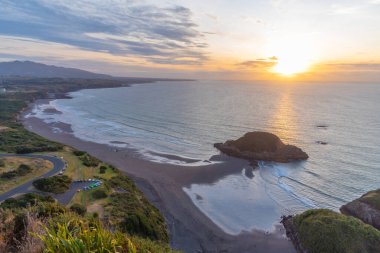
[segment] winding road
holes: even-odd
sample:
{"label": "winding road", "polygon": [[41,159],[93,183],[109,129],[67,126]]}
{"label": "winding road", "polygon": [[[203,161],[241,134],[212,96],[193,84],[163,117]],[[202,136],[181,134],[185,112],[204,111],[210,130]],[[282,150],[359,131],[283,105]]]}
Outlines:
{"label": "winding road", "polygon": [[57,174],[64,168],[65,164],[63,160],[57,157],[44,155],[32,154],[0,154],[0,158],[3,157],[19,157],[34,158],[38,158],[43,159],[49,161],[53,164],[53,168],[48,172],[27,182],[12,189],[4,193],[0,194],[0,202],[2,202],[7,199],[11,197],[19,194],[23,194],[38,191],[33,187],[32,183],[37,179],[53,176],[53,175]]}

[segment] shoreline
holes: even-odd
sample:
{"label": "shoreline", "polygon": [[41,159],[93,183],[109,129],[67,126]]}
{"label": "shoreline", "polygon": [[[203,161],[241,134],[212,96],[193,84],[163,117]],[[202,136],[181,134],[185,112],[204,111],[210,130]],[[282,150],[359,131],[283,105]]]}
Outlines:
{"label": "shoreline", "polygon": [[[182,189],[194,183],[211,183],[232,172],[240,170],[248,162],[243,160],[222,155],[213,158],[224,162],[201,166],[186,166],[158,163],[141,159],[134,151],[126,149],[119,149],[117,153],[112,146],[101,144],[80,140],[73,135],[69,125],[60,123],[48,124],[34,117],[25,118],[26,115],[36,103],[43,103],[51,100],[37,100],[26,110],[21,113],[20,118],[25,128],[47,138],[87,152],[96,157],[118,168],[132,178],[139,188],[151,202],[158,207],[166,219],[170,234],[171,244],[174,249],[180,249],[186,252],[274,252],[295,252],[291,243],[285,238],[283,229],[278,229],[273,233],[269,234],[263,231],[243,232],[237,236],[228,234],[219,227],[197,207]],[[52,127],[61,129],[62,131],[53,131]]]}

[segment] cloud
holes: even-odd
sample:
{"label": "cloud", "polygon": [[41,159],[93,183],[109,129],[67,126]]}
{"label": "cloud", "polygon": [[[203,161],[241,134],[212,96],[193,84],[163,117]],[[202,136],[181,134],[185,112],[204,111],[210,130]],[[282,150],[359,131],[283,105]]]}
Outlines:
{"label": "cloud", "polygon": [[332,64],[326,64],[324,65],[327,70],[337,71],[341,71],[360,72],[380,72],[380,63],[334,63]]}
{"label": "cloud", "polygon": [[69,45],[92,51],[105,52],[120,56],[140,56],[148,62],[170,64],[200,64],[208,58],[205,49],[208,45],[204,43],[204,35],[197,30],[197,26],[192,20],[192,12],[187,8],[176,5],[161,7],[136,0],[104,0],[100,1],[88,0],[59,0],[53,1],[45,0],[14,1],[10,0],[0,0],[0,34],[14,36],[30,38]]}
{"label": "cloud", "polygon": [[271,68],[277,64],[278,59],[276,56],[272,56],[272,57],[265,58],[261,58],[254,60],[246,61],[238,63],[237,65],[242,67],[249,68],[263,69],[263,70]]}

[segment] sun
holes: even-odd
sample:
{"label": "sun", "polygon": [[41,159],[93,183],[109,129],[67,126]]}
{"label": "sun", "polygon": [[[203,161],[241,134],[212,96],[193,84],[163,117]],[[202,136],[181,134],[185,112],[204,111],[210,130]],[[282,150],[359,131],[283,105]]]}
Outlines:
{"label": "sun", "polygon": [[312,65],[315,52],[313,49],[312,42],[306,37],[299,36],[295,36],[295,37],[277,40],[270,45],[270,50],[277,58],[277,62],[271,70],[273,72],[285,76],[293,76],[297,74],[303,73],[308,71]]}
{"label": "sun", "polygon": [[283,57],[279,57],[277,62],[275,66],[273,67],[272,71],[276,73],[281,74],[285,76],[293,76],[293,75],[305,72],[309,69],[310,65],[310,62],[306,59],[295,57],[293,57],[295,56],[287,58]]}

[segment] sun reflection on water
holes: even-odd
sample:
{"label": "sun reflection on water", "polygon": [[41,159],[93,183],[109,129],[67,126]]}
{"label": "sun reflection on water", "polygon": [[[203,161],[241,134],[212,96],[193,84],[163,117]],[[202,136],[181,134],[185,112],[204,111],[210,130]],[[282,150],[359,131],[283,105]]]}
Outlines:
{"label": "sun reflection on water", "polygon": [[270,131],[277,135],[285,143],[290,143],[296,139],[297,135],[296,116],[295,116],[293,100],[290,88],[283,92],[278,102],[277,106],[272,116],[268,121],[268,127]]}

